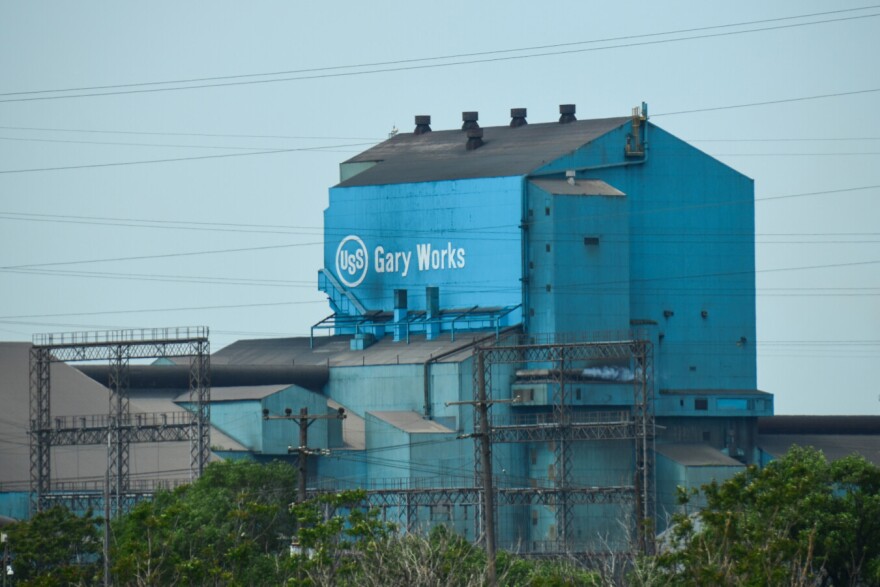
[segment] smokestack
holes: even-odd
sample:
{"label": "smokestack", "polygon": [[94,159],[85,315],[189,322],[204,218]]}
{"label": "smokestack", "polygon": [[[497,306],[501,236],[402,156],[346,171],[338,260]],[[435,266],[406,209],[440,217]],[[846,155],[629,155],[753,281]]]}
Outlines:
{"label": "smokestack", "polygon": [[479,128],[478,121],[478,111],[467,111],[462,113],[462,118],[463,122],[462,126],[462,130],[465,131],[472,129]]}
{"label": "smokestack", "polygon": [[511,108],[510,112],[511,120],[509,126],[512,128],[517,128],[528,124],[526,119],[527,113],[527,108]]}
{"label": "smokestack", "polygon": [[479,128],[473,128],[466,131],[467,137],[466,150],[471,151],[481,147],[484,143],[482,139],[483,135],[483,129],[478,127]]}
{"label": "smokestack", "polygon": [[415,135],[419,135],[431,132],[430,124],[431,122],[431,115],[415,115],[415,122],[416,126],[413,132]]}
{"label": "smokestack", "polygon": [[575,116],[576,106],[573,104],[563,104],[559,106],[560,117],[559,121],[560,124],[564,124],[576,121],[577,120]]}

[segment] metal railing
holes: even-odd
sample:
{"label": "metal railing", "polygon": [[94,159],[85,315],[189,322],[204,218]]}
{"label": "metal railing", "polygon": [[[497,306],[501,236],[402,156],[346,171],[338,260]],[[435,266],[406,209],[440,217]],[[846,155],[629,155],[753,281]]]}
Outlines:
{"label": "metal railing", "polygon": [[119,343],[146,342],[160,340],[187,340],[208,338],[209,328],[205,326],[188,326],[186,327],[171,327],[144,329],[135,329],[96,331],[86,331],[59,333],[42,333],[34,334],[32,341],[34,345],[41,346],[66,345],[110,344]]}

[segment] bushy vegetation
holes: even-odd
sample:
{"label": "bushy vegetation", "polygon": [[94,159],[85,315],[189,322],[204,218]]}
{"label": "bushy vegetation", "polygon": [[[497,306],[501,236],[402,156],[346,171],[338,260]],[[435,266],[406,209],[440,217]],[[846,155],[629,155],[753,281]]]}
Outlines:
{"label": "bushy vegetation", "polygon": [[[113,523],[111,556],[114,585],[320,586],[413,587],[486,585],[486,558],[483,550],[440,526],[426,536],[403,535],[364,506],[366,496],[360,491],[324,495],[302,504],[290,505],[295,493],[295,469],[281,462],[268,465],[232,461],[212,464],[197,482],[142,503]],[[536,561],[501,552],[496,563],[499,586],[615,585],[832,585],[839,586],[880,585],[880,470],[863,459],[851,456],[831,464],[816,450],[798,448],[762,469],[752,467],[728,481],[704,487],[707,507],[698,513],[680,513],[662,541],[657,555],[627,562],[627,574],[586,569],[572,561]],[[100,584],[102,571],[100,521],[55,507],[11,528],[16,585],[42,586]],[[691,498],[682,492],[683,506]]]}

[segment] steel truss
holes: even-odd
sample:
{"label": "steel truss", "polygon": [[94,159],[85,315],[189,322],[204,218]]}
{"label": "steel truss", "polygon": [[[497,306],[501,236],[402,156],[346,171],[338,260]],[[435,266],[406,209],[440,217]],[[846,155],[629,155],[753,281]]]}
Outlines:
{"label": "steel truss", "polygon": [[[207,327],[172,328],[36,335],[30,354],[30,442],[31,510],[40,511],[61,500],[70,505],[95,505],[105,499],[104,494],[93,490],[65,490],[53,485],[51,478],[51,450],[52,446],[106,444],[108,448],[108,478],[106,491],[115,512],[123,511],[152,491],[132,490],[129,475],[129,456],[131,443],[154,442],[191,441],[191,480],[200,476],[210,457],[210,352]],[[189,357],[189,401],[192,411],[151,414],[131,414],[129,403],[129,364],[132,359],[155,359],[172,357]],[[110,365],[108,385],[110,396],[108,413],[103,415],[51,418],[51,363],[106,360]]]}
{"label": "steel truss", "polygon": [[[552,413],[517,417],[495,424],[490,410],[484,410],[488,423],[479,422],[481,410],[475,410],[475,431],[488,430],[490,453],[487,459],[481,447],[479,432],[475,435],[475,485],[487,468],[491,471],[491,445],[498,442],[511,443],[550,442],[554,447],[555,487],[515,490],[522,499],[515,504],[543,504],[556,506],[557,541],[564,546],[562,552],[574,554],[573,544],[574,506],[597,501],[584,500],[583,495],[627,495],[633,511],[637,541],[632,547],[645,554],[653,551],[653,520],[655,510],[653,384],[653,346],[648,339],[634,336],[628,339],[593,342],[533,343],[524,339],[511,342],[502,341],[494,346],[476,348],[474,364],[474,395],[476,403],[484,403],[488,408],[500,401],[510,402],[513,398],[493,398],[493,370],[501,365],[542,367],[537,370],[553,390]],[[569,390],[573,383],[574,363],[605,361],[627,362],[633,373],[633,403],[630,412],[586,412],[572,410]],[[573,443],[599,440],[633,440],[633,485],[621,488],[600,488],[599,492],[586,493],[572,481]],[[498,489],[499,501],[504,501],[505,490]],[[478,518],[476,536],[483,535]],[[505,389],[507,384],[498,384],[498,389]]]}

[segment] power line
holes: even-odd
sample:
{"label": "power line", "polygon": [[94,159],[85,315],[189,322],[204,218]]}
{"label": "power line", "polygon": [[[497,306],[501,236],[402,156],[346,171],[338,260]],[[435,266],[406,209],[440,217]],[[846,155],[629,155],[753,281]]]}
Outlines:
{"label": "power line", "polygon": [[306,246],[322,245],[322,242],[314,242],[310,243],[299,243],[279,245],[271,245],[255,247],[233,248],[217,250],[201,251],[182,253],[170,253],[166,254],[98,259],[79,261],[73,261],[33,264],[0,267],[3,270],[21,269],[52,266],[124,261],[178,257],[241,252],[245,252]]}
{"label": "power line", "polygon": [[37,168],[22,169],[0,170],[0,174],[6,174],[40,172],[68,170],[91,168],[100,168],[124,166],[202,160],[275,154],[297,152],[320,152],[332,148],[355,147],[369,145],[374,143],[357,143],[354,144],[297,148],[278,149],[239,153],[169,158],[160,159],[103,163]]}
{"label": "power line", "polygon": [[652,117],[657,117],[713,111],[751,107],[805,101],[870,93],[880,92],[880,88],[867,89],[810,96],[806,96],[758,102],[694,109],[654,114],[651,114]]}
{"label": "power line", "polygon": [[[737,23],[605,39],[513,49],[499,50],[442,57],[434,57],[367,64],[294,70],[272,74],[249,74],[160,82],[148,82],[49,90],[26,91],[2,94],[0,96],[30,96],[0,99],[0,102],[18,102],[160,92],[283,82],[383,73],[525,59],[668,43],[785,29],[875,17],[880,14],[872,14],[781,25],[768,27],[631,43],[516,55],[506,55],[510,53],[634,39],[736,27],[873,9],[880,7],[875,5],[866,7]],[[99,89],[128,88],[141,87],[141,89],[120,89],[116,91],[47,96],[40,94]],[[237,81],[219,81],[215,83],[197,83],[203,81],[284,75],[290,74],[311,74],[268,79]],[[482,55],[505,55],[500,57],[491,57],[444,63],[423,63]],[[175,83],[196,83],[195,85],[155,88],[142,88],[149,85],[165,85]],[[340,69],[368,68],[379,67],[362,71],[339,72]],[[420,63],[420,65],[400,65],[407,64]],[[396,67],[383,67],[386,65],[396,65]]]}
{"label": "power line", "polygon": [[[67,144],[82,144],[112,146],[158,147],[159,148],[183,148],[206,149],[239,150],[237,151],[263,151],[274,150],[269,147],[222,146],[210,145],[195,145],[144,143],[101,141],[69,140],[63,139],[32,138],[26,137],[8,137],[0,136],[0,140],[5,141],[28,142],[54,143]],[[333,146],[329,147],[313,147],[309,149],[336,148]]]}
{"label": "power line", "polygon": [[223,138],[248,138],[271,139],[320,140],[342,140],[377,141],[382,139],[371,137],[311,136],[281,135],[247,134],[228,134],[185,132],[168,132],[117,130],[85,129],[59,128],[51,127],[0,126],[0,129],[51,132],[80,133],[109,134],[158,136],[177,136]]}

